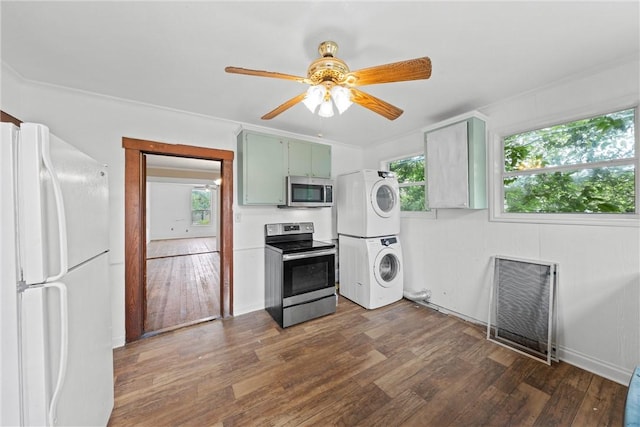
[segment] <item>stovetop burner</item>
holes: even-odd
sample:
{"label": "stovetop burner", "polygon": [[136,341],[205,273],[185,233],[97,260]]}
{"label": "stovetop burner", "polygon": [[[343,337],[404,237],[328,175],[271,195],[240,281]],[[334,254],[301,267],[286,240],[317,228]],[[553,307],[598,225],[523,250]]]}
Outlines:
{"label": "stovetop burner", "polygon": [[301,223],[289,223],[265,224],[265,243],[269,246],[276,249],[284,254],[305,252],[323,250],[335,248],[335,244],[331,243],[313,240],[313,235],[314,227],[312,222],[305,222]]}
{"label": "stovetop burner", "polygon": [[310,241],[306,240],[304,241],[296,241],[280,242],[266,243],[270,246],[279,249],[284,254],[303,252],[327,249],[335,248],[335,244],[319,241],[312,240]]}

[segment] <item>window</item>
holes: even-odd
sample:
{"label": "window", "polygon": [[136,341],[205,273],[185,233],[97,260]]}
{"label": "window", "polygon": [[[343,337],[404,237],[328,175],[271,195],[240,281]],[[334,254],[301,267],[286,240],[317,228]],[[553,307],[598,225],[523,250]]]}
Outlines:
{"label": "window", "polygon": [[637,214],[636,197],[638,193],[636,173],[638,166],[635,129],[635,108],[607,114],[508,136],[503,139],[502,206],[502,213],[595,214]]}
{"label": "window", "polygon": [[192,225],[210,225],[211,219],[211,191],[207,188],[193,188],[191,194],[191,209]]}
{"label": "window", "polygon": [[427,210],[425,171],[425,159],[424,154],[421,154],[388,162],[388,169],[396,174],[399,184],[401,207],[401,211],[415,212]]}

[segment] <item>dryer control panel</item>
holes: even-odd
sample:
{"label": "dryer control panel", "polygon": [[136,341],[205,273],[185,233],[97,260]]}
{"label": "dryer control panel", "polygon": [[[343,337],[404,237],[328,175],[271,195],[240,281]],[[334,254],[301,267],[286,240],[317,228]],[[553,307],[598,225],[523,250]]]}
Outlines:
{"label": "dryer control panel", "polygon": [[378,176],[382,178],[396,178],[396,176],[394,172],[386,171],[378,171]]}
{"label": "dryer control panel", "polygon": [[385,246],[388,246],[392,244],[396,244],[397,242],[397,238],[395,237],[389,237],[387,238],[382,238],[381,240],[381,244]]}

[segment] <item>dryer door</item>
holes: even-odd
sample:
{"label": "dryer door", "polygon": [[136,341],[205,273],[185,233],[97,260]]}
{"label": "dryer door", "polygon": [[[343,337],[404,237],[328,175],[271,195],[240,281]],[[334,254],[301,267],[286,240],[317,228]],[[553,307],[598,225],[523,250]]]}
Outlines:
{"label": "dryer door", "polygon": [[377,255],[374,264],[374,274],[378,284],[384,287],[389,287],[393,285],[400,272],[401,267],[400,260],[396,254],[394,249],[388,247],[381,250]]}
{"label": "dryer door", "polygon": [[378,180],[372,187],[370,196],[372,207],[375,213],[383,218],[387,218],[391,216],[395,207],[399,201],[397,190],[391,184],[391,182],[384,180]]}

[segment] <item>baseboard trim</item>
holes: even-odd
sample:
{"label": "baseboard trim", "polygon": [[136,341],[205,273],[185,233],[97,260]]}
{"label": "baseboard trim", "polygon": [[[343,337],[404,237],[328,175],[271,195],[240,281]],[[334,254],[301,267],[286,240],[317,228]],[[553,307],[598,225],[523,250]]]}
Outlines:
{"label": "baseboard trim", "polygon": [[123,347],[125,344],[125,336],[123,335],[120,336],[112,337],[112,348],[116,348]]}
{"label": "baseboard trim", "polygon": [[558,355],[559,359],[565,362],[623,385],[628,386],[634,369],[627,369],[612,365],[604,361],[599,360],[571,349],[560,346],[558,348]]}

